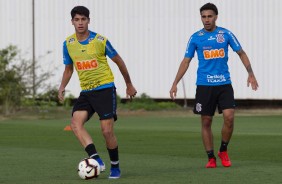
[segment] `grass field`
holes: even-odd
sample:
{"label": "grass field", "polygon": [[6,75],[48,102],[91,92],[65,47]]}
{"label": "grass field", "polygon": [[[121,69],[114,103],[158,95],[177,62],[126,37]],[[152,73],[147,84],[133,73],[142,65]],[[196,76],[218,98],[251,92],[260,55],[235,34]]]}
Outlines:
{"label": "grass field", "polygon": [[[80,160],[87,156],[72,133],[63,129],[69,122],[68,118],[42,119],[33,118],[13,119],[0,119],[0,183],[23,184],[64,184],[89,183],[152,184],[213,183],[219,184],[234,183],[246,183],[251,184],[256,183],[282,183],[282,114],[277,114],[260,115],[255,113],[249,114],[240,114],[236,115],[235,130],[229,148],[229,152],[233,165],[229,168],[223,168],[218,159],[218,168],[209,170],[204,167],[207,161],[201,139],[199,117],[190,113],[159,112],[149,113],[142,113],[130,114],[122,113],[115,128],[119,143],[122,178],[118,180],[111,180],[107,179],[109,172],[109,158],[102,137],[97,117],[93,118],[86,126],[93,136],[99,152],[108,167],[105,173],[102,173],[98,179],[85,181],[81,180],[76,173],[77,165]],[[213,126],[216,151],[219,147],[220,139],[220,131],[222,124],[221,116],[215,116]]]}

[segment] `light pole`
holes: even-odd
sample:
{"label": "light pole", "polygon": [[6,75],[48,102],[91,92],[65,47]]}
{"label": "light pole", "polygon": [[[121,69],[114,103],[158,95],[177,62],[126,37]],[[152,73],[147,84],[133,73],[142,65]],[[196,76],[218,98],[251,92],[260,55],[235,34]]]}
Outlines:
{"label": "light pole", "polygon": [[36,63],[35,58],[35,3],[34,1],[36,0],[32,0],[32,94],[34,99],[35,97],[36,92],[35,83],[35,65],[36,67],[35,61]]}

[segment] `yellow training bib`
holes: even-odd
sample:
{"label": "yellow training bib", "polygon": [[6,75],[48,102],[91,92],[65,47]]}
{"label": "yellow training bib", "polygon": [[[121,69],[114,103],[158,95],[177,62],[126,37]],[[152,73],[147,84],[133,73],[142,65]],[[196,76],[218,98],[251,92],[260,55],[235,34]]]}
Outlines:
{"label": "yellow training bib", "polygon": [[99,34],[96,34],[95,38],[85,45],[82,45],[77,39],[76,34],[73,34],[66,39],[66,43],[69,54],[72,60],[79,77],[80,83],[82,90],[89,90],[100,86],[101,85],[109,83],[114,82],[114,77],[110,68],[108,64],[105,52],[106,44],[107,39]]}

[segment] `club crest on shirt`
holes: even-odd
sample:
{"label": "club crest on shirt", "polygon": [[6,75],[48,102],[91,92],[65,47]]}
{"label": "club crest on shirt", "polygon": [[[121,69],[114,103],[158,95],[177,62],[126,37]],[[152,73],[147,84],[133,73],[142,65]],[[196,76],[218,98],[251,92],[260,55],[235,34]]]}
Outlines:
{"label": "club crest on shirt", "polygon": [[103,36],[99,36],[98,35],[97,40],[102,41],[104,40],[104,37]]}
{"label": "club crest on shirt", "polygon": [[68,42],[71,44],[75,41],[75,38],[70,38]]}
{"label": "club crest on shirt", "polygon": [[222,43],[225,42],[225,39],[223,34],[217,34],[216,37],[216,39],[218,43]]}

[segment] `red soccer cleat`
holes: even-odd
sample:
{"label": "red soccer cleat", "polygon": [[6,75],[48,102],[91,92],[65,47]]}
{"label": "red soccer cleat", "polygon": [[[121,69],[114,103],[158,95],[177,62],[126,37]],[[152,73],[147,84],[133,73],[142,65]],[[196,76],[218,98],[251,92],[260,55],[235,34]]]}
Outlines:
{"label": "red soccer cleat", "polygon": [[231,166],[231,162],[228,155],[227,151],[223,151],[225,152],[218,152],[218,155],[221,160],[222,165],[225,167],[230,167]]}
{"label": "red soccer cleat", "polygon": [[206,168],[216,168],[216,158],[210,158],[207,164],[206,163]]}

